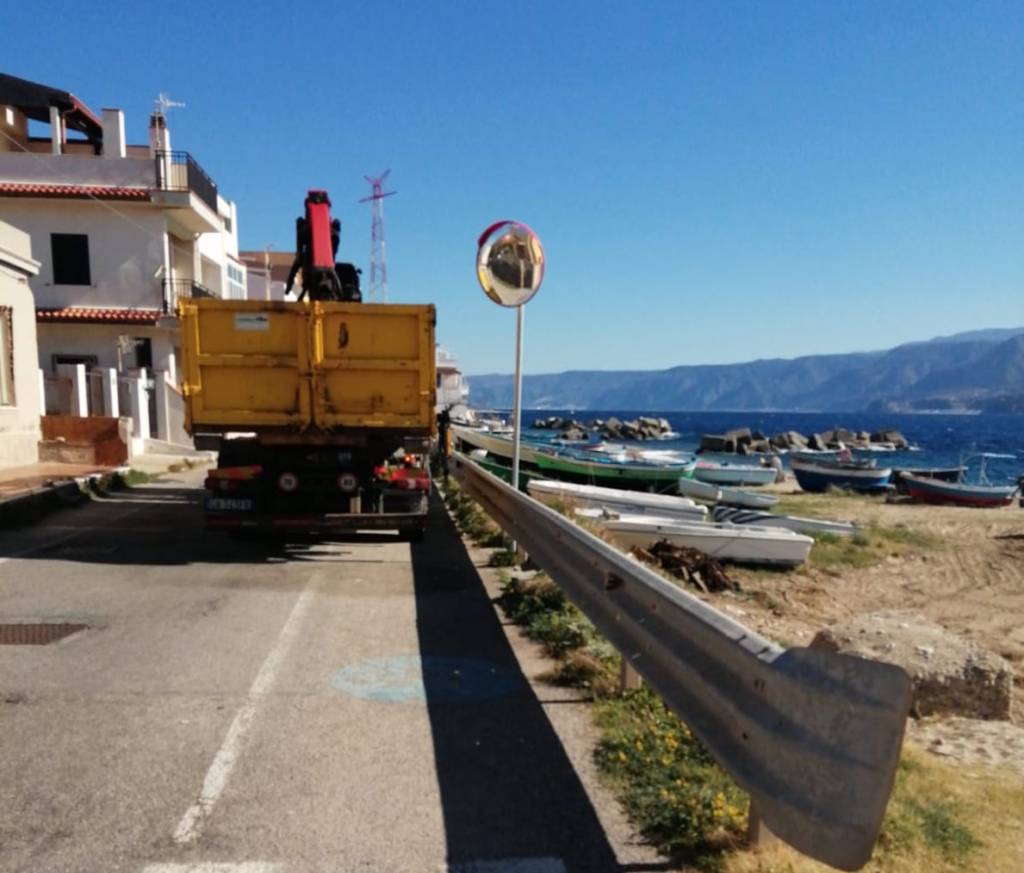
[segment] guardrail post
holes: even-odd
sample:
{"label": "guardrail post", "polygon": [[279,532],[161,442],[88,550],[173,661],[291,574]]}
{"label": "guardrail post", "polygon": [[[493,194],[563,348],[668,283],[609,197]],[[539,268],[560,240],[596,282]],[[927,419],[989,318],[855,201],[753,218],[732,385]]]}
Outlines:
{"label": "guardrail post", "polygon": [[627,656],[623,652],[620,656],[619,689],[620,693],[624,693],[628,691],[638,690],[642,687],[643,681],[641,675],[634,669]]}
{"label": "guardrail post", "polygon": [[751,798],[749,804],[748,817],[747,842],[750,847],[765,847],[779,839],[767,828],[761,816],[755,801]]}

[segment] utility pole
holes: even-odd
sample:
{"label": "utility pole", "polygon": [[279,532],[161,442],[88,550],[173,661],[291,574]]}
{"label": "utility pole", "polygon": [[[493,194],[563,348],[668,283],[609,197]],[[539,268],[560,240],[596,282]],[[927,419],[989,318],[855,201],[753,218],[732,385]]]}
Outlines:
{"label": "utility pole", "polygon": [[265,245],[264,261],[265,273],[265,298],[268,302],[272,299],[271,290],[271,274],[270,251],[273,246],[272,242]]}
{"label": "utility pole", "polygon": [[359,203],[370,202],[372,218],[371,223],[371,248],[370,281],[367,295],[370,302],[387,302],[387,276],[383,211],[383,198],[398,193],[394,191],[383,192],[383,185],[390,172],[389,168],[378,177],[363,176],[370,185],[372,190],[370,196],[361,199]]}

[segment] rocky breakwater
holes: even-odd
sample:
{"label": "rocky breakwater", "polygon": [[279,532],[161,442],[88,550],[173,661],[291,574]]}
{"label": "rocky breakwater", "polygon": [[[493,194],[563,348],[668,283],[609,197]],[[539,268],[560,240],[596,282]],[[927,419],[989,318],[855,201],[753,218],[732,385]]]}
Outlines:
{"label": "rocky breakwater", "polygon": [[584,442],[596,435],[603,439],[624,440],[653,440],[664,439],[673,433],[671,426],[666,419],[645,416],[641,416],[634,420],[621,421],[614,416],[606,420],[596,419],[585,423],[575,419],[552,416],[545,419],[535,419],[532,425],[533,429],[556,430],[560,439]]}
{"label": "rocky breakwater", "polygon": [[839,427],[828,431],[806,435],[791,430],[767,436],[759,431],[748,428],[741,428],[728,431],[723,434],[703,434],[698,452],[732,453],[739,454],[779,453],[791,451],[810,450],[826,451],[847,448],[856,449],[860,448],[883,447],[906,451],[910,444],[898,430],[884,430],[872,432],[851,430]]}

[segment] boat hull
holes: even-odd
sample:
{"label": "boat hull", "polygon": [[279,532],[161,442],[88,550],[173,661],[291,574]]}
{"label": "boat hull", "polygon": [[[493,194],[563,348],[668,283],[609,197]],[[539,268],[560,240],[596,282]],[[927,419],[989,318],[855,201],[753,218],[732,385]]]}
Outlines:
{"label": "boat hull", "polygon": [[643,516],[625,516],[602,522],[601,527],[614,540],[623,546],[647,548],[659,540],[666,540],[675,545],[695,548],[720,561],[737,563],[782,566],[796,566],[806,561],[813,543],[812,538],[787,530],[719,524],[680,523],[670,519],[651,518]]}
{"label": "boat hull", "polygon": [[703,521],[708,511],[706,507],[699,506],[689,499],[672,495],[658,494],[539,479],[535,479],[530,482],[527,490],[532,496],[540,498],[556,498],[583,506],[606,510],[617,513],[635,513],[655,515],[665,515],[690,521]]}
{"label": "boat hull", "polygon": [[778,527],[806,534],[827,533],[844,536],[851,536],[857,532],[857,527],[852,523],[774,514],[725,506],[718,506],[713,509],[713,520],[720,523],[747,524],[763,527]]}
{"label": "boat hull", "polygon": [[755,493],[734,488],[722,486],[720,490],[719,503],[751,509],[767,509],[775,505],[778,501],[778,496],[765,493]]}
{"label": "boat hull", "polygon": [[902,480],[910,497],[916,501],[937,504],[944,504],[983,508],[996,508],[1010,505],[1018,490],[1016,486],[992,486],[972,485],[905,475]]}
{"label": "boat hull", "polygon": [[881,469],[857,467],[827,466],[795,460],[790,463],[794,474],[802,490],[813,493],[822,493],[831,488],[854,491],[864,493],[883,492],[888,490],[892,471],[887,468]]}
{"label": "boat hull", "polygon": [[719,485],[748,486],[758,486],[770,484],[775,481],[777,472],[774,468],[749,465],[717,464],[702,462],[697,464],[693,472],[693,477],[703,482]]}

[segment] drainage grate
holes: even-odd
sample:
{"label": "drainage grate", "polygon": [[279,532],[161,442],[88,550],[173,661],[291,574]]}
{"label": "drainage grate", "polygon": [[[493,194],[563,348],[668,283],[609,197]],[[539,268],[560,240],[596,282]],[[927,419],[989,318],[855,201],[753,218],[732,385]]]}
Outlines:
{"label": "drainage grate", "polygon": [[33,624],[0,624],[0,645],[45,645],[64,638],[89,627],[85,624],[69,623],[37,623]]}

